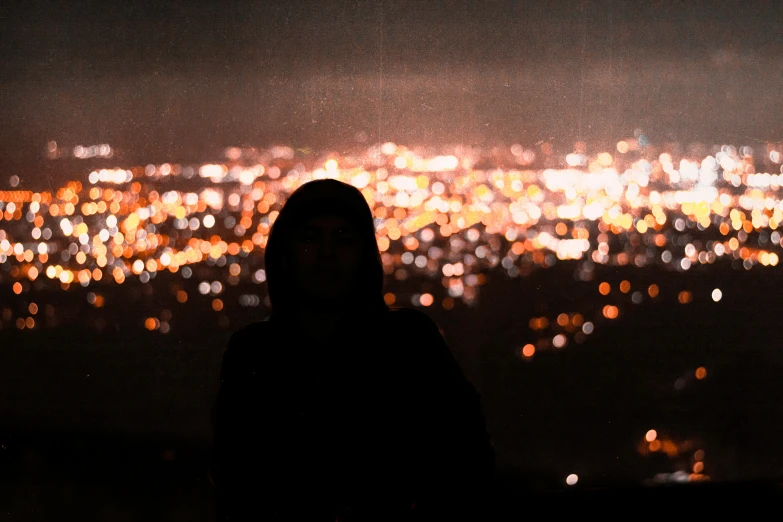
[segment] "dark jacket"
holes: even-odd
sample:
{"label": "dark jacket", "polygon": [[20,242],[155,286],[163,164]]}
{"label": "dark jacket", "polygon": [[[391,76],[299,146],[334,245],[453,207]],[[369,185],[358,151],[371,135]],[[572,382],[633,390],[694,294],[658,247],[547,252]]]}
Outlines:
{"label": "dark jacket", "polygon": [[[212,476],[217,490],[217,508],[219,520],[368,520],[479,520],[494,476],[494,452],[487,434],[478,393],[464,376],[434,322],[422,312],[411,309],[389,310],[382,301],[381,285],[376,285],[378,294],[367,293],[369,301],[347,314],[332,337],[319,344],[308,340],[296,329],[294,320],[277,309],[270,321],[254,323],[233,333],[224,355],[217,405]],[[266,260],[273,310],[276,304],[270,278],[278,276],[277,292],[284,291],[285,279],[281,271],[270,270]],[[380,264],[376,246],[371,260]],[[267,246],[267,255],[275,252],[274,244]],[[278,241],[286,228],[277,227]],[[383,275],[369,267],[367,274]]]}

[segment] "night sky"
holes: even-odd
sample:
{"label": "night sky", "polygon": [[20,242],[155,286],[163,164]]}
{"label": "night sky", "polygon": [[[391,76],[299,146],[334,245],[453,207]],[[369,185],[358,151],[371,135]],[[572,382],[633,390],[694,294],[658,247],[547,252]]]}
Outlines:
{"label": "night sky", "polygon": [[457,1],[331,0],[298,2],[4,2],[0,8],[0,187],[14,174],[33,184],[43,175],[72,179],[71,165],[43,160],[48,139],[65,146],[110,143],[117,151],[116,162],[196,161],[216,156],[227,145],[263,146],[274,143],[342,149],[379,140],[410,144],[534,143],[550,137],[567,148],[581,138],[594,147],[608,146],[641,127],[653,143],[670,141],[748,144],[780,139],[783,128],[783,3],[779,2]]}

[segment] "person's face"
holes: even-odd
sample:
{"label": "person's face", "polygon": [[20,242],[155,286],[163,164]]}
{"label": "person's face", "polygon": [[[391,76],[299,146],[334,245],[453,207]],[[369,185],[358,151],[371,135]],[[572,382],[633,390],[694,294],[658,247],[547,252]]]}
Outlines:
{"label": "person's face", "polygon": [[293,231],[288,251],[288,262],[295,283],[304,297],[317,301],[334,301],[342,299],[351,294],[355,288],[362,259],[362,250],[357,231],[352,223],[344,218],[327,214],[321,214],[306,220]]}

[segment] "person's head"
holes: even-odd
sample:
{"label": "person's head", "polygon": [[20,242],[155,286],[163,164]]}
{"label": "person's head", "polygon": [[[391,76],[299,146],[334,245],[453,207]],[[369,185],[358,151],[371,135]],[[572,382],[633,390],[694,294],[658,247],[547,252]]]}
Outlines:
{"label": "person's head", "polygon": [[324,212],[308,218],[294,227],[286,241],[286,251],[283,262],[290,275],[297,292],[302,298],[316,304],[327,306],[342,302],[352,296],[359,281],[362,263],[366,253],[360,241],[358,229],[349,218],[338,214]]}
{"label": "person's head", "polygon": [[266,247],[265,260],[270,299],[274,315],[290,320],[302,305],[366,311],[387,309],[383,299],[383,271],[376,240],[372,211],[361,192],[351,185],[332,179],[311,181],[298,188],[287,200],[273,225]]}

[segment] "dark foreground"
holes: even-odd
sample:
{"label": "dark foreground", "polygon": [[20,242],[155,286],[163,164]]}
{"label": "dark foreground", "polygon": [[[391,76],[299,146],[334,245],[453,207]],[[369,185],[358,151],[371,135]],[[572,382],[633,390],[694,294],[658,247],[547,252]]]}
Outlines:
{"label": "dark foreground", "polygon": [[[0,481],[0,520],[19,521],[93,520],[110,521],[214,521],[214,493],[206,473],[208,450],[176,442],[138,438],[70,434],[54,438],[17,435],[4,437],[0,465],[3,472]],[[537,488],[519,477],[502,471],[498,474],[493,500],[487,507],[485,520],[520,520],[541,513],[621,516],[625,519],[653,515],[720,514],[726,509],[741,509],[745,515],[763,512],[783,500],[783,484],[772,482],[725,482],[655,486],[584,488],[577,486],[570,490]]]}
{"label": "dark foreground", "polygon": [[[557,510],[632,516],[721,513],[730,505],[753,511],[780,498],[783,473],[783,358],[778,329],[783,273],[774,269],[745,272],[717,266],[684,274],[606,267],[590,282],[575,282],[569,270],[545,270],[512,281],[494,277],[482,290],[482,304],[475,309],[427,310],[443,328],[455,356],[481,392],[489,430],[496,448],[498,470],[495,497],[485,519],[510,519]],[[230,326],[223,328],[210,319],[211,308],[193,298],[168,336],[138,327],[164,296],[137,294],[131,285],[115,296],[106,290],[108,327],[100,331],[75,324],[51,330],[2,330],[0,341],[0,520],[211,520],[214,514],[214,496],[208,478],[210,414],[217,388],[222,352],[231,330],[251,320],[251,311],[232,310]],[[532,316],[555,319],[560,312],[579,312],[596,323],[596,330],[584,343],[540,351],[529,361],[518,358],[519,347],[538,338],[527,323]],[[697,450],[703,450],[703,472],[710,482],[644,487],[654,476],[692,470]],[[626,278],[636,290],[658,283],[661,296],[634,305],[627,294],[598,295],[597,284],[606,279],[614,289]],[[680,448],[672,456],[642,451],[650,428]],[[6,287],[0,290],[14,308],[26,308],[28,299],[71,297],[63,295],[14,297]],[[604,303],[619,306],[618,320],[598,320]],[[692,302],[680,305],[676,296],[685,289],[694,293]],[[719,304],[712,301],[709,293],[718,286],[725,293]],[[564,485],[570,473],[580,476],[576,487]],[[697,367],[707,368],[705,380],[693,377]],[[71,305],[87,318],[92,311]]]}

